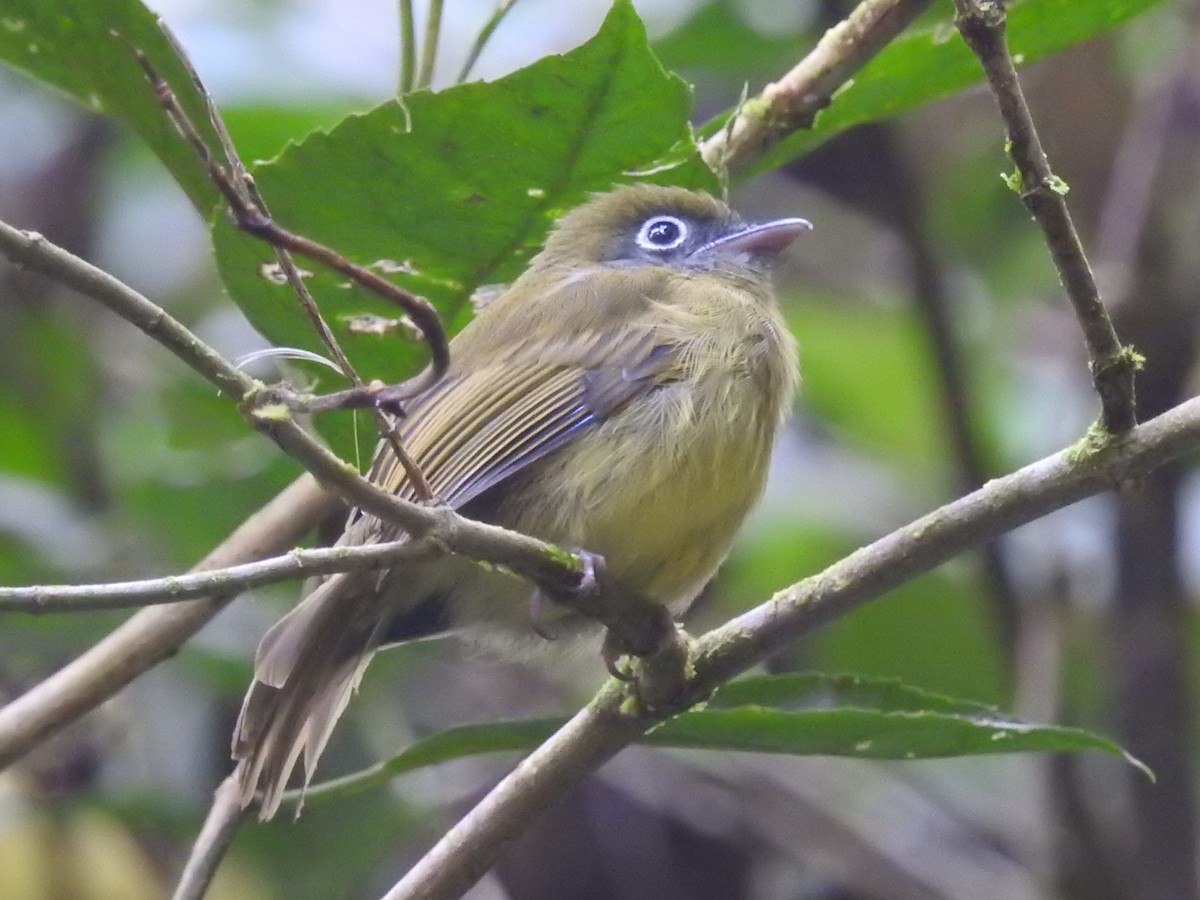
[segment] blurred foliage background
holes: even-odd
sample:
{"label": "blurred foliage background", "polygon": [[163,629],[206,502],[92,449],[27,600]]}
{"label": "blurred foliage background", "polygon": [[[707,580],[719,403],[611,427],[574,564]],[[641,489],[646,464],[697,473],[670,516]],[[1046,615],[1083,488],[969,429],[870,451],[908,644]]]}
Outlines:
{"label": "blurred foliage background", "polygon": [[[469,896],[476,898],[1080,898],[1197,898],[1192,601],[1200,584],[1200,484],[1183,464],[1115,496],[1099,497],[1019,530],[985,552],[960,559],[825,629],[772,662],[773,669],[812,668],[895,676],[925,688],[998,705],[1033,719],[1078,724],[1115,737],[1159,774],[1153,786],[1115,759],[1040,755],[892,764],[631,749],[552,811]],[[859,127],[806,156],[735,186],[731,200],[748,217],[803,214],[818,226],[793,252],[781,288],[802,355],[802,399],[776,458],[767,496],[722,574],[687,619],[700,632],[978,483],[1074,442],[1096,415],[1081,341],[1038,234],[1000,176],[1008,166],[992,98],[980,87],[885,122]],[[159,348],[102,310],[16,269],[0,268],[0,582],[107,581],[183,571],[299,470],[244,425],[230,405]],[[1170,0],[1128,24],[1022,71],[1034,113],[1123,336],[1149,357],[1139,396],[1144,419],[1192,393],[1200,276],[1200,3]],[[215,784],[228,768],[228,741],[258,636],[296,596],[288,586],[242,598],[181,652],[42,750],[0,775],[0,897],[17,898],[159,897],[168,891]],[[11,71],[0,72],[0,218],[47,235],[146,293],[231,358],[265,345],[218,284],[206,227],[177,185],[131,133]],[[398,53],[394,5],[376,0],[155,1],[211,88],[247,160],[272,157],[289,141],[394,95]],[[306,809],[301,819],[245,828],[211,896],[229,899],[375,897],[513,760],[483,756],[406,776],[381,793]],[[591,695],[603,673],[595,658],[520,668],[442,644],[407,646],[378,658],[324,760],[326,773],[342,773],[388,755],[413,736],[460,722],[567,712]],[[637,4],[664,63],[694,84],[697,123],[789,68],[848,7],[834,0],[656,0]],[[475,75],[492,79],[595,33],[607,3],[521,0],[483,54]],[[15,695],[106,633],[123,614],[2,618],[0,695]],[[491,0],[447,3],[436,87],[452,80]]]}

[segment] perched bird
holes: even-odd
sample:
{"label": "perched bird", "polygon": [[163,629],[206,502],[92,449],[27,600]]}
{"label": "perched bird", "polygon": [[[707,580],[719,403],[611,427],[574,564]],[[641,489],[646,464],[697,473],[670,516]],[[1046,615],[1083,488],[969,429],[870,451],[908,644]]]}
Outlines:
{"label": "perched bird", "polygon": [[[809,223],[793,217],[749,226],[713,196],[679,188],[638,185],[595,196],[560,219],[526,272],[451,341],[451,367],[440,381],[409,404],[398,430],[438,498],[471,517],[603,556],[609,576],[632,592],[682,612],[715,573],[743,520],[763,490],[771,447],[798,385],[796,346],[779,314],[769,276],[770,263]],[[535,652],[547,627],[531,617],[532,586],[513,575],[454,555],[381,571],[329,575],[263,637],[233,741],[243,806],[259,795],[261,818],[273,816],[290,773],[303,753],[306,781],[376,648],[449,631],[513,656]],[[358,545],[401,538],[395,527],[355,510],[339,543]],[[385,442],[378,451],[368,477],[404,498],[414,495],[402,468]],[[560,638],[599,633],[597,624],[563,611],[552,630]]]}

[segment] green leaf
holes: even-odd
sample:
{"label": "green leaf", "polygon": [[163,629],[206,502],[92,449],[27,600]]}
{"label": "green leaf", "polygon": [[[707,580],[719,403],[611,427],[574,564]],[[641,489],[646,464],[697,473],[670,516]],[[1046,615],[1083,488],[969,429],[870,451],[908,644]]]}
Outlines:
{"label": "green leaf", "polygon": [[[1030,751],[1064,752],[1098,750],[1121,756],[1153,779],[1150,769],[1110,740],[1077,728],[1031,724],[1006,716],[993,707],[930,693],[892,679],[804,673],[773,676],[753,676],[723,685],[706,707],[683,713],[643,736],[639,743],[663,747],[835,756],[870,759],[920,759]],[[392,758],[360,772],[314,786],[306,793],[306,803],[348,796],[385,783],[394,776],[431,765],[481,753],[534,749],[566,722],[561,719],[540,719],[456,727],[418,740]],[[285,799],[296,803],[302,794],[293,790]]]}
{"label": "green leaf", "polygon": [[893,712],[851,708],[836,708],[789,712],[763,707],[743,707],[727,710],[704,710],[682,715],[646,737],[647,743],[680,748],[747,751],[799,755],[820,755],[872,759],[909,760],[1031,751],[1069,751],[1100,750],[1121,756],[1152,778],[1146,766],[1109,740],[1081,729],[1030,724],[996,715],[976,717],[927,711]]}
{"label": "green leaf", "polygon": [[168,80],[184,109],[212,146],[216,137],[206,118],[203,100],[169,46],[153,12],[135,0],[0,0],[0,60],[61,90],[90,109],[116,116],[133,129],[163,162],[200,212],[206,215],[218,198],[195,151],[185,143],[156,101],[155,94],[131,52],[130,43],[143,51],[162,76]]}
{"label": "green leaf", "polygon": [[[327,132],[317,132],[255,170],[256,180],[277,222],[332,247],[432,301],[452,331],[469,319],[468,297],[480,286],[516,278],[556,217],[594,191],[610,188],[612,183],[647,179],[713,189],[716,180],[696,155],[688,123],[691,100],[687,84],[664,71],[648,47],[643,26],[628,0],[618,0],[595,37],[569,54],[548,57],[495,82],[465,84],[437,93],[420,91],[348,119]],[[271,249],[240,234],[221,216],[213,226],[218,265],[230,292],[255,326],[276,344],[322,350],[289,290],[262,275],[271,260]],[[317,271],[306,280],[337,336],[365,377],[394,381],[413,372],[425,357],[423,345],[394,333],[356,334],[349,325],[367,315],[395,319],[398,310],[329,273]]]}
{"label": "green leaf", "polygon": [[1005,715],[993,707],[925,692],[892,679],[876,679],[849,675],[793,674],[777,676],[758,676],[732,682],[721,689],[706,708],[679,715],[645,737],[645,742],[663,746],[877,759],[919,759],[1031,751],[1068,751],[1099,750],[1118,755],[1153,778],[1148,768],[1112,741],[1081,729],[1027,723]]}
{"label": "green leaf", "polygon": [[[810,665],[826,671],[851,671],[877,677],[898,677],[909,683],[922,684],[936,691],[957,693],[993,703],[1006,697],[1005,670],[985,592],[976,569],[932,571],[889,592],[886,602],[873,603],[829,625],[806,642]],[[919,641],[920,652],[913,651]]]}
{"label": "green leaf", "polygon": [[996,716],[998,711],[992,706],[945,696],[908,685],[896,678],[875,678],[852,674],[788,673],[783,675],[745,677],[728,683],[720,688],[707,705],[706,709],[728,709],[746,705],[776,707],[782,710],[805,708],[851,707],[886,712],[935,712],[956,715]]}
{"label": "green leaf", "polygon": [[461,726],[445,730],[416,741],[391,758],[359,772],[313,786],[306,792],[288,791],[283,802],[293,804],[298,802],[313,803],[350,796],[387,783],[393,777],[424,767],[479,754],[534,749],[566,722],[560,719],[540,719]]}
{"label": "green leaf", "polygon": [[[894,40],[837,93],[831,105],[819,115],[812,129],[798,132],[777,143],[759,159],[738,174],[741,179],[803,155],[835,135],[855,125],[888,117],[982,81],[980,64],[955,31],[949,12],[941,21],[919,25]],[[1039,60],[1059,50],[1098,35],[1162,2],[1156,0],[1014,0],[1008,4],[1007,37],[1014,59],[1021,65]],[[723,125],[724,117],[703,127],[704,134],[712,134]]]}
{"label": "green leaf", "polygon": [[221,107],[221,114],[241,158],[247,165],[256,164],[275,158],[287,145],[289,141],[294,141],[321,128],[329,129],[345,118],[349,112],[364,105],[348,98],[343,101],[332,100],[300,106],[281,106],[268,103],[235,104]]}

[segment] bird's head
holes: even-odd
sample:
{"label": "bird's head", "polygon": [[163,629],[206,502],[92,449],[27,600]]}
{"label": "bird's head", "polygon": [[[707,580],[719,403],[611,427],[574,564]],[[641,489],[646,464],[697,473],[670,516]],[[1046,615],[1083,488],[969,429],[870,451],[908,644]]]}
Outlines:
{"label": "bird's head", "polygon": [[564,215],[556,224],[535,264],[540,266],[574,264],[625,266],[654,265],[700,270],[715,269],[765,269],[772,259],[801,233],[812,228],[805,219],[787,218],[749,225],[720,200],[708,194],[677,187],[639,184],[600,194]]}

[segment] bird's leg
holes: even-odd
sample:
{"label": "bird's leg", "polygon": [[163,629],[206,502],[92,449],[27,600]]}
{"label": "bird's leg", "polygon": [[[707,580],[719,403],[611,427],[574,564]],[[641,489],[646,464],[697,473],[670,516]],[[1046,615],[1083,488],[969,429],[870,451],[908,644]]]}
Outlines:
{"label": "bird's leg", "polygon": [[637,675],[620,662],[625,656],[647,661],[658,657],[678,643],[678,629],[670,613],[661,603],[628,590],[609,574],[603,556],[585,550],[574,550],[581,563],[580,573],[574,584],[537,587],[531,599],[531,610],[535,613],[547,599],[597,621],[607,628],[601,654],[607,670],[614,677],[627,682],[637,680]]}

